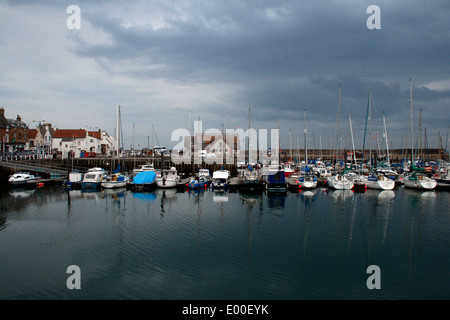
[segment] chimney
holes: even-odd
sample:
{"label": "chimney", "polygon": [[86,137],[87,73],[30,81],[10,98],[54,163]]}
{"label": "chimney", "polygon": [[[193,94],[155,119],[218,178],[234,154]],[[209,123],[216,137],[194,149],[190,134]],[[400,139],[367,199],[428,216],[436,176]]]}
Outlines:
{"label": "chimney", "polygon": [[3,107],[1,108],[0,109],[0,116],[4,117],[4,113],[5,111]]}
{"label": "chimney", "polygon": [[18,114],[17,116],[17,121],[20,122],[21,122],[21,118]]}

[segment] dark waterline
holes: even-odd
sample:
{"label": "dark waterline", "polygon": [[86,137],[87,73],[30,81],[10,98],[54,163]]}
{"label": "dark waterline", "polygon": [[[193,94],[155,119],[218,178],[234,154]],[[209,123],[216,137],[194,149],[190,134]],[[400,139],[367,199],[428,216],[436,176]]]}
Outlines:
{"label": "dark waterline", "polygon": [[[420,192],[403,188],[393,191],[367,191],[363,193],[317,189],[311,192],[289,193],[285,196],[271,196],[261,193],[216,193],[209,190],[179,193],[174,190],[157,190],[151,193],[133,193],[129,191],[84,193],[48,187],[34,190],[2,190],[0,201],[0,299],[122,299],[195,300],[200,299],[245,300],[351,299],[450,299],[450,228],[449,191]],[[75,264],[81,269],[81,290],[68,290],[66,268]],[[366,285],[369,265],[378,265],[381,271],[381,290],[369,290]]]}

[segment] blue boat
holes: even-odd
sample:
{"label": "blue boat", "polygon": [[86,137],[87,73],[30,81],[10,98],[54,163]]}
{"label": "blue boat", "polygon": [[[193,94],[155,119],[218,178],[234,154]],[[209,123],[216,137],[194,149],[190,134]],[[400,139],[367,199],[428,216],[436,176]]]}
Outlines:
{"label": "blue boat", "polygon": [[285,173],[283,169],[279,170],[274,173],[268,174],[265,181],[266,186],[266,190],[270,193],[270,192],[279,193],[283,193],[287,192],[287,186],[285,178]]}
{"label": "blue boat", "polygon": [[136,176],[134,176],[131,183],[129,183],[131,189],[136,190],[148,190],[152,189],[156,187],[156,173],[153,171],[141,171],[143,172],[139,172]]}
{"label": "blue boat", "polygon": [[208,182],[206,178],[202,176],[198,176],[200,177],[192,177],[189,182],[187,186],[191,189],[195,189],[206,188],[208,187]]}

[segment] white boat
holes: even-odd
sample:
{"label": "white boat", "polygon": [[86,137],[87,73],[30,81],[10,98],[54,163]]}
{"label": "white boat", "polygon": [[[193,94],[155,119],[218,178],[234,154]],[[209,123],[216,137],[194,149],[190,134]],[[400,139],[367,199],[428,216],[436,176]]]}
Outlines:
{"label": "white boat", "polygon": [[133,174],[136,174],[140,172],[147,171],[155,171],[154,165],[150,163],[148,163],[143,165],[142,165],[138,168],[133,169]]}
{"label": "white boat", "polygon": [[179,176],[175,167],[170,168],[169,170],[165,169],[161,171],[161,176],[156,178],[156,183],[159,188],[175,188],[180,181],[180,176]]}
{"label": "white boat", "polygon": [[199,169],[198,174],[197,176],[199,177],[203,177],[209,182],[211,182],[212,178],[210,174],[210,173],[209,169]]}
{"label": "white boat", "polygon": [[214,171],[211,184],[211,188],[228,188],[229,186],[230,172],[227,170],[216,170],[218,171]]}
{"label": "white boat", "polygon": [[85,189],[100,189],[102,181],[106,179],[107,177],[106,171],[102,168],[96,167],[88,170],[86,174],[85,174],[82,182],[81,183],[81,187]]}
{"label": "white boat", "polygon": [[83,176],[81,172],[77,171],[71,171],[69,174],[68,179],[66,182],[66,187],[74,188],[79,187],[80,187],[83,180]]}
{"label": "white boat", "polygon": [[117,188],[121,188],[126,187],[128,182],[129,182],[129,177],[124,175],[120,173],[115,173],[105,178],[106,179],[102,181],[101,186],[104,188],[108,189]]}
{"label": "white boat", "polygon": [[349,190],[353,188],[354,184],[355,183],[344,174],[337,174],[327,178],[327,186],[333,189],[340,190]]}
{"label": "white boat", "polygon": [[300,188],[303,189],[312,189],[317,187],[317,182],[318,184],[317,178],[315,175],[309,174],[305,174],[307,175],[300,175],[298,178],[298,183]]}
{"label": "white boat", "polygon": [[11,176],[10,177],[8,181],[14,186],[20,186],[31,185],[37,182],[37,177],[33,175],[28,172],[20,172],[16,173]]}
{"label": "white boat", "polygon": [[450,166],[447,166],[447,168],[438,173],[436,173],[434,179],[435,179],[437,183],[437,187],[440,188],[449,189],[450,187]]}
{"label": "white boat", "polygon": [[428,190],[433,190],[437,185],[437,184],[436,180],[429,178],[426,174],[416,172],[411,174],[407,175],[403,178],[403,183],[405,187],[417,189]]}
{"label": "white boat", "polygon": [[376,174],[378,173],[373,173],[367,176],[361,176],[361,180],[367,187],[368,188],[373,189],[386,190],[390,190],[394,189],[395,185],[395,181],[387,177],[383,174],[382,173]]}

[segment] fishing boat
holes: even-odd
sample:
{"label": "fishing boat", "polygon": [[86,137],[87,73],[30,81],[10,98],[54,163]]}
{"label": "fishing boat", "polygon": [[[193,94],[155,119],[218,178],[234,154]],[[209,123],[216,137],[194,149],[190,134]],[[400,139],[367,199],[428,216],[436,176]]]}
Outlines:
{"label": "fishing boat", "polygon": [[290,177],[296,170],[296,165],[293,163],[289,162],[284,164],[284,171],[285,177]]}
{"label": "fishing boat", "polygon": [[216,189],[225,189],[229,187],[230,172],[227,170],[222,170],[217,170],[213,172],[213,175],[211,184],[211,188]]}
{"label": "fishing boat", "polygon": [[83,180],[81,183],[81,188],[84,189],[100,189],[101,187],[102,181],[107,178],[107,176],[106,172],[103,168],[97,167],[93,167],[95,168],[90,168],[84,176]]}
{"label": "fishing boat", "polygon": [[165,169],[161,171],[161,176],[156,178],[156,181],[157,187],[162,188],[175,188],[180,181],[180,177],[177,172],[177,170],[174,166],[169,169]]}
{"label": "fishing boat", "polygon": [[33,175],[28,172],[19,172],[14,174],[8,179],[9,183],[13,186],[30,186],[35,185],[38,179],[37,177]]}
{"label": "fishing boat", "polygon": [[103,188],[109,189],[126,187],[128,182],[129,182],[129,177],[120,173],[113,173],[113,174],[109,176],[104,180],[103,180],[101,184]]}
{"label": "fishing boat", "polygon": [[207,179],[203,176],[198,176],[200,177],[191,177],[187,185],[191,189],[197,189],[206,188],[208,187],[208,183]]}
{"label": "fishing boat", "polygon": [[131,190],[138,191],[145,191],[154,189],[156,186],[156,179],[157,177],[155,172],[153,171],[143,171],[136,174],[127,185]]}

